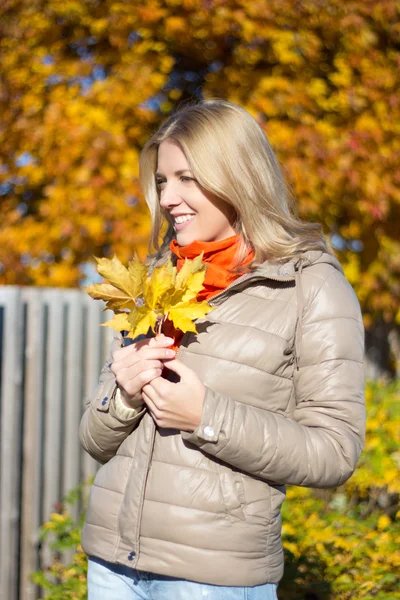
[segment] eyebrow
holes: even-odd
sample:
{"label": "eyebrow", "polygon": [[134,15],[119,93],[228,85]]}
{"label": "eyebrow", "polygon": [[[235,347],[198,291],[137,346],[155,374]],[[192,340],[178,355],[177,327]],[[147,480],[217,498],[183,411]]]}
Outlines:
{"label": "eyebrow", "polygon": [[[192,173],[193,172],[189,169],[181,169],[183,170],[179,170],[175,171],[174,175],[178,176],[184,174],[182,173],[188,172]],[[165,176],[161,173],[157,172],[155,173],[155,177],[163,177]]]}

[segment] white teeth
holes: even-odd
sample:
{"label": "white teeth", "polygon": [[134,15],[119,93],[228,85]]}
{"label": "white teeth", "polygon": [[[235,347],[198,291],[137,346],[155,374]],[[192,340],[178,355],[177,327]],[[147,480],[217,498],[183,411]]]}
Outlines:
{"label": "white teeth", "polygon": [[193,215],[183,215],[179,216],[176,216],[175,219],[175,223],[180,224],[190,220],[195,216]]}

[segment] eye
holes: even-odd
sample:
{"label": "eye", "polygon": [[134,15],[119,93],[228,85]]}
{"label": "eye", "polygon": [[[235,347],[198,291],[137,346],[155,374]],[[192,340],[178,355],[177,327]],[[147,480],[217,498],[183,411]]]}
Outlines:
{"label": "eye", "polygon": [[181,176],[181,178],[180,178],[182,182],[192,182],[190,181],[196,182],[196,179],[195,179],[191,177],[185,176]]}
{"label": "eye", "polygon": [[157,179],[156,180],[156,186],[157,188],[161,188],[166,181],[163,179],[159,179],[161,178]]}

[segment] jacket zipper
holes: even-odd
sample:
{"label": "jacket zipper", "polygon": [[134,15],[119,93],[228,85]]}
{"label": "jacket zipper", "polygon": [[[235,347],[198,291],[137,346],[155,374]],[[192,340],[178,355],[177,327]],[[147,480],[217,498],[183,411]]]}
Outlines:
{"label": "jacket zipper", "polygon": [[[149,472],[151,465],[155,442],[155,438],[157,427],[153,421],[153,429],[151,441],[151,446],[150,451],[148,457],[146,468],[146,473],[143,484],[140,499],[138,515],[138,526],[136,540],[137,548],[135,560],[132,564],[132,568],[134,568],[139,560],[140,550],[140,531],[144,500],[145,493]],[[182,340],[176,354],[177,358],[181,351],[181,346],[184,338]]]}
{"label": "jacket zipper", "polygon": [[147,484],[148,477],[151,464],[154,447],[156,428],[154,421],[153,423],[153,429],[151,441],[151,445],[146,467],[146,471],[141,492],[139,503],[139,507],[137,523],[138,523],[136,537],[136,552],[135,559],[131,566],[134,568],[139,560],[140,552],[140,533],[142,517],[144,501],[145,492]]}

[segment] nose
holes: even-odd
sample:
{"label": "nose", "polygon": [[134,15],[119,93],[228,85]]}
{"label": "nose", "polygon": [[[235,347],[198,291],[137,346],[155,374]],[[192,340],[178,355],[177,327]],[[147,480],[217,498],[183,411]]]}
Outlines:
{"label": "nose", "polygon": [[166,181],[163,188],[160,193],[160,206],[165,210],[169,211],[175,206],[179,205],[182,201],[181,197],[178,193],[178,191],[174,185],[174,182],[167,183]]}

